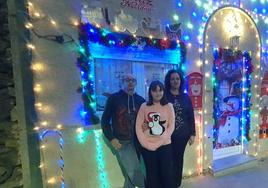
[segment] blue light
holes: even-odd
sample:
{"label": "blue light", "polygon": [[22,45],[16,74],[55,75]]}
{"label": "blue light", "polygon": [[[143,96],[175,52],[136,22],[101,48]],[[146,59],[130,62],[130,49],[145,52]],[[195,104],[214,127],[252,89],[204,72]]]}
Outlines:
{"label": "blue light", "polygon": [[179,6],[177,7],[182,7],[182,3],[180,2],[179,1],[177,5]]}
{"label": "blue light", "polygon": [[87,113],[86,111],[82,110],[80,111],[80,115],[82,118],[86,118],[85,117]]}
{"label": "blue light", "polygon": [[196,12],[192,12],[192,14],[195,18],[197,16]]}
{"label": "blue light", "polygon": [[266,14],[264,13],[266,13],[266,9],[263,8],[262,11],[262,13]]}
{"label": "blue light", "polygon": [[256,14],[258,12],[257,8],[254,8],[253,12],[254,11]]}
{"label": "blue light", "polygon": [[94,33],[94,31],[91,27],[90,32],[93,33]]}
{"label": "blue light", "polygon": [[202,21],[206,22],[207,20],[208,19],[204,16],[202,16]]}
{"label": "blue light", "polygon": [[64,166],[64,160],[61,159],[59,160],[58,161],[59,166],[62,166],[60,167]]}
{"label": "blue light", "polygon": [[109,44],[113,44],[114,46],[115,42],[116,41],[111,40],[109,40]]}

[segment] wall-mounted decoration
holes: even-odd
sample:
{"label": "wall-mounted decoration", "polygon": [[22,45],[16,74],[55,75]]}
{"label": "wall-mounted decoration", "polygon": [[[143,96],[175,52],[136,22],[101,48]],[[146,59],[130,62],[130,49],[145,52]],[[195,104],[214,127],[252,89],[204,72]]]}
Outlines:
{"label": "wall-mounted decoration", "polygon": [[248,52],[242,52],[238,50],[226,49],[218,49],[214,51],[214,62],[212,82],[214,89],[214,118],[215,122],[213,131],[214,135],[214,140],[213,145],[214,149],[218,149],[226,147],[241,145],[242,141],[250,140],[249,134],[250,124],[250,112],[251,86],[251,82],[250,75],[253,71],[253,66],[251,63],[251,58]]}
{"label": "wall-mounted decoration", "polygon": [[261,96],[260,109],[261,107],[260,114],[260,123],[259,128],[260,126],[259,135],[259,139],[268,138],[268,72],[265,72],[263,79],[261,83]]}
{"label": "wall-mounted decoration", "polygon": [[154,19],[150,17],[146,17],[141,20],[141,28],[145,35],[146,34],[148,36],[152,35],[153,36],[161,36],[162,34],[162,30],[161,21],[158,19]]}
{"label": "wall-mounted decoration", "polygon": [[121,0],[121,5],[122,7],[126,7],[135,9],[145,11],[152,11],[154,9],[153,0]]}
{"label": "wall-mounted decoration", "polygon": [[106,24],[106,22],[105,18],[103,14],[103,9],[100,7],[91,7],[87,4],[84,4],[82,9],[81,12],[81,21],[82,23],[86,23],[89,22],[93,24],[102,26]]}
{"label": "wall-mounted decoration", "polygon": [[202,109],[202,90],[203,80],[203,76],[202,74],[197,72],[193,72],[187,76],[187,81],[188,95],[190,96],[192,103],[194,109]]}
{"label": "wall-mounted decoration", "polygon": [[181,23],[176,23],[178,24],[168,25],[167,25],[165,29],[166,35],[166,37],[170,40],[180,40],[181,38]]}
{"label": "wall-mounted decoration", "polygon": [[134,32],[135,34],[138,28],[138,21],[130,15],[129,14],[125,14],[123,10],[121,8],[120,14],[115,17],[115,23],[114,25],[118,31],[123,32],[127,31],[133,34]]}

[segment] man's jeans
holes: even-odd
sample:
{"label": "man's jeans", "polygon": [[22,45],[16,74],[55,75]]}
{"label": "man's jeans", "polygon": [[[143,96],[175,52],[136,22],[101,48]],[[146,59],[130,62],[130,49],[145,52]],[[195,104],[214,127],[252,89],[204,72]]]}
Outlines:
{"label": "man's jeans", "polygon": [[135,148],[132,142],[130,141],[124,141],[120,140],[120,144],[123,146],[118,150],[115,150],[116,156],[124,176],[125,177],[124,188],[135,188],[135,186],[140,187],[145,187],[144,184],[144,176],[141,170],[141,166],[137,156]]}

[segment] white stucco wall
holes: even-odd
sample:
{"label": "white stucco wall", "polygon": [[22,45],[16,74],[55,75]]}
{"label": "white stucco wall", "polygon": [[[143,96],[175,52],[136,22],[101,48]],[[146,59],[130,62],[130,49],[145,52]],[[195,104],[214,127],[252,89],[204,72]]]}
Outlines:
{"label": "white stucco wall", "polygon": [[[81,96],[76,91],[80,83],[80,74],[76,65],[76,61],[79,41],[76,27],[69,25],[74,20],[78,20],[80,16],[80,12],[82,5],[82,0],[32,0],[34,7],[34,11],[40,11],[41,15],[45,15],[47,17],[34,22],[34,27],[38,33],[42,35],[57,34],[67,34],[71,36],[75,39],[75,43],[70,43],[62,45],[57,43],[39,38],[32,34],[32,43],[37,47],[33,54],[33,63],[43,63],[44,70],[35,74],[35,83],[41,84],[42,92],[36,94],[36,101],[43,104],[43,111],[38,111],[38,115],[40,122],[47,121],[49,125],[54,126],[57,124],[63,124],[66,129],[73,126],[83,126],[83,121],[79,114],[82,104]],[[176,0],[154,0],[155,11],[147,12],[134,10],[129,8],[123,10],[140,21],[144,17],[154,17],[160,19],[163,25],[173,22],[172,14],[177,13],[179,16],[179,21],[182,22],[182,34],[189,34],[192,46],[188,48],[186,66],[186,73],[195,72],[203,72],[202,68],[196,66],[196,62],[200,57],[199,51],[200,46],[197,42],[197,33],[187,29],[187,24],[190,20],[195,30],[202,24],[198,18],[202,16],[203,12],[194,4],[187,0],[182,1],[182,8],[176,7]],[[68,183],[82,180],[78,178],[82,174],[88,174],[84,178],[91,176],[88,173],[89,168],[83,168],[83,165],[87,166],[92,164],[87,163],[87,151],[90,156],[90,150],[77,149],[75,152],[71,149],[66,149],[64,155],[67,155],[66,168],[66,178],[69,178]],[[185,158],[185,173],[195,172],[197,167],[195,162],[197,158],[196,143],[193,147],[187,147]],[[100,2],[101,6],[108,7],[110,18],[113,23],[113,17],[120,9],[120,0],[104,0]],[[266,29],[260,20],[258,26],[262,41],[265,41]],[[53,156],[46,158],[51,170],[44,179],[58,172],[51,169],[55,167],[51,163]],[[260,147],[264,153],[267,149],[267,140],[262,140]],[[255,43],[255,35],[252,39],[248,32],[247,43],[250,46]],[[80,163],[76,166],[75,161],[79,161],[79,155],[83,156],[83,160],[85,164]],[[52,25],[49,20],[51,18],[56,21],[56,26]],[[67,139],[75,139],[73,133],[70,133],[71,136],[66,136]],[[145,35],[140,28],[136,35]],[[53,149],[47,152],[58,151],[57,144]],[[197,18],[192,17],[193,9],[197,14]],[[202,167],[207,168],[211,160]],[[92,141],[87,147],[95,146]],[[87,187],[91,182],[87,182],[83,186]],[[111,173],[114,169],[108,169]],[[204,132],[209,131],[204,128]],[[88,0],[89,3],[94,1]],[[75,129],[69,129],[75,131]]]}

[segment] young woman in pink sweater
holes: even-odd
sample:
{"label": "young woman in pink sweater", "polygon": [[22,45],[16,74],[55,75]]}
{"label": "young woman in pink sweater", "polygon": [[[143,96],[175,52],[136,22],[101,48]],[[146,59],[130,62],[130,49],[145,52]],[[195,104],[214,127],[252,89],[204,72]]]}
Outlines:
{"label": "young woman in pink sweater", "polygon": [[138,113],[136,123],[136,133],[139,141],[142,146],[142,155],[144,160],[146,171],[146,188],[174,188],[173,159],[173,153],[171,143],[171,136],[174,130],[175,123],[175,119],[174,110],[172,104],[168,102],[164,94],[164,85],[159,81],[154,81],[150,84],[149,91],[149,100],[147,103],[143,103]]}

